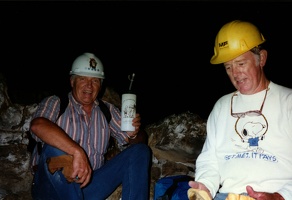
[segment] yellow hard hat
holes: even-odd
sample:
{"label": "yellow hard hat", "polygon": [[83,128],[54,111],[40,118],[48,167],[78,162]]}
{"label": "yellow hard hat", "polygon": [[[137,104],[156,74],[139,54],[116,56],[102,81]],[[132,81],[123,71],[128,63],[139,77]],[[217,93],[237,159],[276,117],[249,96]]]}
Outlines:
{"label": "yellow hard hat", "polygon": [[265,39],[256,26],[249,22],[236,20],[226,24],[221,28],[216,37],[215,41],[214,54],[210,60],[211,64],[218,64],[226,62],[231,60],[246,52],[259,45],[265,42]]}

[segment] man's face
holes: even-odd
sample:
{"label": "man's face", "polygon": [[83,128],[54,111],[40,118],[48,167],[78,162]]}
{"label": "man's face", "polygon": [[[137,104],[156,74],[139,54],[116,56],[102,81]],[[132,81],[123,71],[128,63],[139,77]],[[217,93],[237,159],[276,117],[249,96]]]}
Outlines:
{"label": "man's face", "polygon": [[76,75],[72,76],[70,81],[71,81],[72,92],[74,97],[77,101],[83,105],[88,105],[93,103],[97,97],[99,92],[101,88],[101,80],[100,78],[81,76]]}
{"label": "man's face", "polygon": [[241,92],[243,94],[253,94],[257,92],[258,92],[260,83],[262,81],[263,75],[263,71],[261,66],[260,65],[260,55],[255,54],[250,51],[248,51],[232,60],[224,63],[225,69],[231,81],[235,88]]}

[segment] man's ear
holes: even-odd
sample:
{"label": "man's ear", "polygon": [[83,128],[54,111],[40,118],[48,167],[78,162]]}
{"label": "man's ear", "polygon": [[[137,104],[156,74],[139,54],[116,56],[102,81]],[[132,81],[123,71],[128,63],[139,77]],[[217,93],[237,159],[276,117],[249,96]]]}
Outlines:
{"label": "man's ear", "polygon": [[263,67],[265,66],[267,58],[267,51],[263,49],[263,50],[260,51],[260,66]]}
{"label": "man's ear", "polygon": [[73,87],[74,81],[74,79],[72,75],[70,78],[70,83],[71,87]]}

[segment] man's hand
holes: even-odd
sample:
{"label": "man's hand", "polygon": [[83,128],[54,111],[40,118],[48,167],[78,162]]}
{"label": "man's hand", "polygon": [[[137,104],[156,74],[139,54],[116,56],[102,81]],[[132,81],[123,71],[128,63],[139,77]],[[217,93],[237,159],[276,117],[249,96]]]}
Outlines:
{"label": "man's hand", "polygon": [[[199,182],[193,181],[189,181],[189,183],[188,183],[190,187],[196,189],[205,191],[206,193],[209,197],[209,199],[212,199],[212,197],[208,188],[203,184]],[[205,199],[207,199],[206,197]]]}
{"label": "man's hand", "polygon": [[59,156],[53,157],[47,159],[47,162],[48,168],[51,174],[55,173],[58,170],[62,170],[62,172],[67,181],[71,183],[72,182],[80,183],[81,185],[80,186],[81,188],[87,185],[91,179],[91,175],[92,171],[90,167],[89,163],[87,159],[85,161],[79,158],[75,154],[75,157],[74,157],[70,155],[63,155]]}
{"label": "man's hand", "polygon": [[246,189],[249,196],[252,197],[257,200],[286,200],[278,193],[274,193],[258,192],[254,191],[252,187],[251,186],[247,186]]}
{"label": "man's hand", "polygon": [[[75,183],[76,182],[81,184],[80,187],[82,188],[84,187],[90,182],[92,173],[91,165],[90,164],[88,158],[84,152],[75,152],[77,153],[73,154],[73,172],[71,178],[75,178]],[[76,178],[77,176],[78,178],[77,180]]]}

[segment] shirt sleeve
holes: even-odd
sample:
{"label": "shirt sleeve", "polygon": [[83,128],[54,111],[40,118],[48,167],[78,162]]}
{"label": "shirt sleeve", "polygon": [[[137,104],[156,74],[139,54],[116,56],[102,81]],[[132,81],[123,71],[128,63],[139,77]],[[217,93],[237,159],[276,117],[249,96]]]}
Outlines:
{"label": "shirt sleeve", "polygon": [[126,132],[122,131],[121,130],[120,122],[121,120],[121,114],[119,109],[112,104],[105,102],[108,106],[110,110],[111,116],[111,120],[109,124],[111,135],[113,137],[117,140],[120,145],[124,145],[127,144],[127,136]]}
{"label": "shirt sleeve", "polygon": [[217,101],[210,114],[207,121],[207,134],[206,139],[201,152],[196,161],[196,165],[195,180],[204,184],[209,190],[213,198],[215,196],[219,188],[220,184],[220,176],[219,169],[218,160],[216,152],[216,141],[219,134],[217,133],[218,129],[218,126],[220,126],[220,122],[218,122],[219,115],[223,115],[220,111],[222,110],[222,99]]}
{"label": "shirt sleeve", "polygon": [[[35,113],[33,114],[32,119],[34,119],[38,117],[42,117],[46,118],[55,123],[58,118],[59,113],[60,109],[60,98],[54,95],[45,98],[40,102],[37,109]],[[41,141],[32,131],[32,136],[37,142]]]}

